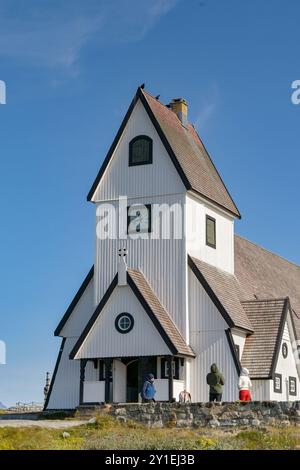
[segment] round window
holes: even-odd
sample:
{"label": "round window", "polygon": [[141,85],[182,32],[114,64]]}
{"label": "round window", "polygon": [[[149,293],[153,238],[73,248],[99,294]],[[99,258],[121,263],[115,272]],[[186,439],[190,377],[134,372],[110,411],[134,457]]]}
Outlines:
{"label": "round window", "polygon": [[287,358],[288,354],[288,348],[287,343],[283,343],[282,346],[282,352],[283,358]]}
{"label": "round window", "polygon": [[128,332],[131,331],[134,325],[134,320],[131,314],[127,313],[120,313],[116,318],[115,322],[115,326],[118,332],[123,334]]}

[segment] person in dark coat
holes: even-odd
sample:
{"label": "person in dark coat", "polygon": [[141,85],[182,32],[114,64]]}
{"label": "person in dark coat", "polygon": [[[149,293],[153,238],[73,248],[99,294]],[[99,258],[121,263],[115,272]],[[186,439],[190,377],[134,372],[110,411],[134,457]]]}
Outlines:
{"label": "person in dark coat", "polygon": [[145,378],[145,380],[142,387],[141,394],[142,401],[147,403],[151,402],[155,402],[155,398],[156,390],[154,386],[154,375],[152,374],[148,374]]}
{"label": "person in dark coat", "polygon": [[225,383],[224,375],[221,372],[220,373],[216,364],[212,364],[211,367],[211,372],[207,374],[207,383],[209,386],[209,401],[212,402],[216,401],[219,402],[222,400],[222,395],[223,387]]}

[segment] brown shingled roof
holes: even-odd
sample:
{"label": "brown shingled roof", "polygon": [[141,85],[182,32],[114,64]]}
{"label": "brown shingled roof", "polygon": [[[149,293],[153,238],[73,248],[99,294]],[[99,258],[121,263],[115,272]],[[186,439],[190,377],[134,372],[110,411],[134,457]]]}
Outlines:
{"label": "brown shingled roof", "polygon": [[270,299],[268,300],[255,300],[241,302],[251,323],[254,327],[254,334],[247,337],[244,348],[241,361],[243,367],[248,367],[251,378],[271,378],[276,366],[278,351],[289,305],[288,299]]}
{"label": "brown shingled roof", "polygon": [[239,297],[240,288],[238,281],[235,276],[228,273],[193,257],[189,257],[189,265],[207,292],[211,297],[220,312],[230,327],[238,327],[252,332],[254,328],[247,316],[241,304]]}
{"label": "brown shingled roof", "polygon": [[177,354],[189,356],[195,356],[195,355],[191,347],[186,343],[171,317],[162,305],[148,283],[141,271],[132,269],[128,269],[128,282],[135,292],[137,296],[146,310],[150,310],[157,322],[157,326],[164,331],[174,347],[174,353]]}
{"label": "brown shingled roof", "polygon": [[182,180],[187,190],[193,190],[207,200],[230,212],[233,215],[240,218],[240,214],[235,204],[194,127],[188,123],[185,128],[178,117],[174,112],[151,95],[143,90],[139,87],[134,98],[131,103],[114,140],[107,154],[87,197],[90,202],[112,157],[115,149],[120,139],[137,101],[141,100],[170,157]]}
{"label": "brown shingled roof", "polygon": [[209,200],[228,210],[236,216],[240,218],[240,214],[236,206],[218,172],[200,138],[193,126],[189,122],[185,128],[176,114],[170,109],[164,105],[147,92],[143,90],[142,92],[171,147],[177,159],[179,164],[189,183],[192,189]]}
{"label": "brown shingled roof", "polygon": [[235,275],[239,282],[241,300],[248,300],[256,298],[260,299],[271,298],[284,298],[288,296],[290,300],[297,337],[300,338],[300,266],[296,265],[269,251],[239,236],[235,236]]}
{"label": "brown shingled roof", "polygon": [[[187,345],[184,339],[171,318],[154,293],[144,276],[140,271],[132,269],[127,269],[127,281],[146,312],[149,316],[168,347],[172,355],[181,355],[194,357],[195,355],[191,347]],[[116,275],[94,312],[87,324],[78,340],[69,355],[70,359],[74,359],[88,335],[101,313],[105,305],[118,283],[118,275]]]}

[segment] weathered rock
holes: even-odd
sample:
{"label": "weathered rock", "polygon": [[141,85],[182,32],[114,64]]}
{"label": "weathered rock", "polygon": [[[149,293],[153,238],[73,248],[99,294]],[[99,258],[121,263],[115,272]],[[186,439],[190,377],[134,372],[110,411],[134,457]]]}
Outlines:
{"label": "weathered rock", "polygon": [[95,424],[97,421],[96,417],[92,417],[92,418],[88,420],[88,424]]}
{"label": "weathered rock", "polygon": [[[272,426],[286,427],[291,425],[296,426],[300,426],[300,402],[260,402],[204,403],[179,403],[157,402],[159,403],[141,404],[137,403],[119,404],[113,404],[108,409],[108,413],[114,416],[121,422],[125,422],[129,420],[140,422],[150,427],[154,427],[158,428],[165,427],[190,428],[195,427],[220,427],[227,429],[239,426],[251,426],[255,427]],[[95,422],[94,418],[88,422]]]}
{"label": "weathered rock", "polygon": [[208,423],[208,426],[212,428],[220,427],[220,422],[217,420],[213,419],[214,420],[210,420]]}

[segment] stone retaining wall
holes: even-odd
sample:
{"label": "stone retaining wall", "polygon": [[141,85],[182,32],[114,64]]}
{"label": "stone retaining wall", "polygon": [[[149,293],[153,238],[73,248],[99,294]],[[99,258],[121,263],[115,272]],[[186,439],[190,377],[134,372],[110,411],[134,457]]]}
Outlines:
{"label": "stone retaining wall", "polygon": [[292,425],[300,426],[300,401],[296,402],[244,402],[224,403],[220,404],[216,403],[186,403],[182,404],[178,403],[128,404],[118,404],[106,405],[106,411],[120,421],[133,420],[144,424],[150,427],[176,427],[180,428],[199,427],[212,427],[210,428],[223,427],[250,426],[254,427],[275,425],[284,427]]}

